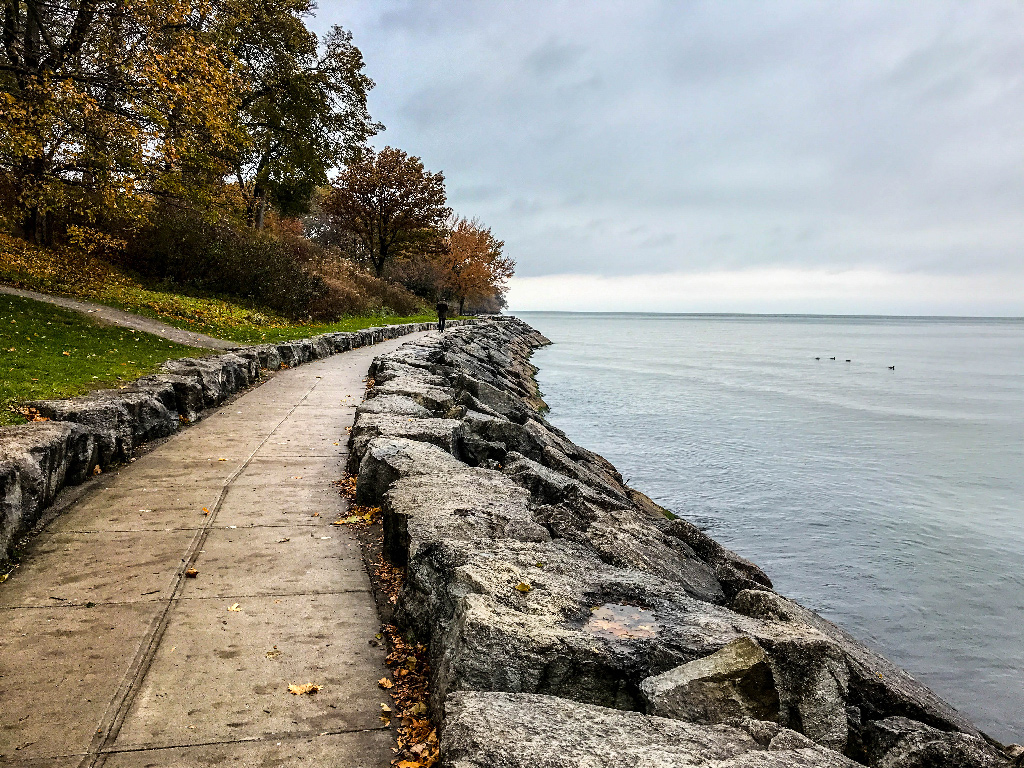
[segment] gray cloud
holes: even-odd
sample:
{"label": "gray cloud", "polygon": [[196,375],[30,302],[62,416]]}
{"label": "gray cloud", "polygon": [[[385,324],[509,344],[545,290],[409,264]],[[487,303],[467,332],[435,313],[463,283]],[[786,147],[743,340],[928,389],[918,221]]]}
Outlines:
{"label": "gray cloud", "polygon": [[389,127],[378,141],[403,147],[447,175],[451,202],[460,213],[479,216],[505,240],[524,277],[563,273],[628,274],[764,268],[867,269],[945,274],[1024,271],[1024,6],[1010,0],[986,2],[778,2],[768,3],[519,0],[514,2],[383,0],[377,3],[323,2],[316,24],[339,23],[352,29],[378,85],[371,102],[373,114]]}

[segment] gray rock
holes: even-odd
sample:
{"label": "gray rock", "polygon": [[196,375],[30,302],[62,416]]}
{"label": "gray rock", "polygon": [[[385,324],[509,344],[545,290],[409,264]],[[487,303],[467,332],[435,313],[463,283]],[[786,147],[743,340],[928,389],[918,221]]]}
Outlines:
{"label": "gray rock", "polygon": [[727,549],[690,523],[682,519],[677,519],[670,522],[665,530],[667,534],[685,543],[699,558],[712,567],[727,596],[731,601],[742,589],[772,589],[772,583],[768,576],[756,565]]}
{"label": "gray rock", "polygon": [[395,379],[406,377],[414,378],[423,384],[434,387],[448,387],[447,379],[437,376],[422,368],[411,366],[399,361],[392,361],[386,355],[376,359],[374,371],[371,378],[379,385]]}
{"label": "gray rock", "polygon": [[930,690],[894,664],[866,647],[835,625],[796,603],[772,592],[760,590],[744,590],[737,595],[732,607],[738,612],[752,617],[812,628],[830,641],[842,653],[849,672],[849,706],[856,707],[862,722],[893,717],[908,717],[944,730],[955,730],[979,736],[978,732],[968,720]]}
{"label": "gray rock", "polygon": [[64,486],[83,482],[99,461],[95,437],[88,431],[76,425],[56,422],[35,422],[0,430],[0,564],[9,557],[13,543],[33,527],[46,507]]}
{"label": "gray rock", "polygon": [[977,736],[962,733],[941,731],[910,719],[899,717],[893,717],[870,723],[866,729],[864,741],[868,765],[872,768],[1011,768],[1011,759]]}
{"label": "gray rock", "polygon": [[[385,546],[397,563],[414,562],[423,549],[429,549],[443,543],[460,542],[488,542],[497,539],[510,539],[518,541],[542,541],[550,538],[546,530],[534,521],[529,507],[527,494],[499,472],[461,465],[459,470],[438,467],[443,471],[414,474],[408,472],[394,482],[383,498]],[[435,454],[430,461],[442,464]],[[392,468],[400,463],[392,459]]]}
{"label": "gray rock", "polygon": [[727,725],[703,725],[582,704],[547,696],[495,693],[459,693],[448,699],[442,742],[442,764],[448,768],[578,768],[582,766],[600,766],[604,768],[665,768],[669,766],[704,768],[857,768],[855,763],[796,734],[771,723],[743,720]]}
{"label": "gray rock", "polygon": [[443,413],[449,410],[454,404],[453,392],[451,389],[434,386],[411,376],[398,376],[368,390],[366,395],[367,399],[386,394],[405,396],[415,401],[434,413]]}
{"label": "gray rock", "polygon": [[411,439],[435,445],[450,453],[455,454],[462,432],[462,423],[456,420],[429,418],[418,418],[402,415],[363,413],[355,422],[351,432],[348,471],[352,473],[358,472],[359,465],[370,441],[380,437],[399,437]]}
{"label": "gray rock", "polygon": [[466,467],[449,453],[435,446],[423,442],[401,438],[375,438],[368,443],[359,467],[356,498],[357,503],[376,507],[383,503],[384,496],[398,479],[411,475],[424,475],[449,473],[458,474]]}
{"label": "gray rock", "polygon": [[421,418],[430,418],[433,414],[413,399],[402,395],[383,394],[364,401],[357,407],[356,414],[357,421],[364,414],[385,414]]}
{"label": "gray rock", "polygon": [[768,656],[758,644],[749,638],[743,637],[730,643],[712,655],[680,666],[659,675],[645,679],[641,684],[648,714],[705,723],[719,723],[730,719],[746,717],[775,722],[779,720],[780,702]]}

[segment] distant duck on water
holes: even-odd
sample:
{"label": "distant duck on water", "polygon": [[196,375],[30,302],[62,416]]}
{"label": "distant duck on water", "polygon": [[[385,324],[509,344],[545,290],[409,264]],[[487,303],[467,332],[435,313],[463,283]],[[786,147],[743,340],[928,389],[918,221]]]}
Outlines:
{"label": "distant duck on water", "polygon": [[895,370],[895,366],[893,364],[892,366],[888,366],[888,369],[893,371]]}

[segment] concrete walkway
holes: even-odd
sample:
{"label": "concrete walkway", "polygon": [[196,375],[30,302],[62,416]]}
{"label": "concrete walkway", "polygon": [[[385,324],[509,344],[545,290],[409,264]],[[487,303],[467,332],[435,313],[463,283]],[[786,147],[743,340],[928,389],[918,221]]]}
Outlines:
{"label": "concrete walkway", "polygon": [[[345,503],[332,483],[343,473],[347,434],[371,358],[425,334],[415,334],[285,371],[123,468],[95,479],[90,490],[35,539],[22,565],[0,589],[0,765],[115,768],[224,765],[239,766],[388,766],[393,737],[379,720],[384,651],[372,642],[380,626],[357,542],[345,527],[330,524],[345,512]],[[287,686],[311,683],[324,687],[315,695],[291,695]],[[197,579],[184,577],[187,567],[199,570]]]}
{"label": "concrete walkway", "polygon": [[216,338],[200,333],[179,329],[159,321],[95,303],[27,290],[4,285],[0,285],[0,293],[41,301],[85,314],[99,321],[152,334],[180,344],[201,348],[220,350],[236,349],[241,344]]}

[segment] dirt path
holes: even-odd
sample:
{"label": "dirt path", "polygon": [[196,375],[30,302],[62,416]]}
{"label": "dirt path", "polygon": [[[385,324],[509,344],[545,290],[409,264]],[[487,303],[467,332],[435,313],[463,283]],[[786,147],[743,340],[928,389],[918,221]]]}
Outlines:
{"label": "dirt path", "polygon": [[[98,477],[91,489],[33,541],[19,569],[0,588],[0,756],[1,765],[105,768],[288,765],[387,766],[394,738],[379,720],[384,653],[375,640],[380,625],[357,542],[344,526],[331,526],[347,507],[332,482],[340,477],[345,458],[347,434],[371,358],[423,334],[416,334],[287,370],[121,469]],[[292,695],[287,687],[312,683],[323,687],[314,695]],[[199,571],[196,579],[184,576],[189,567]]]}
{"label": "dirt path", "polygon": [[152,334],[180,344],[201,348],[220,350],[227,350],[239,347],[239,343],[219,339],[200,333],[179,329],[156,320],[91,302],[77,300],[8,286],[0,285],[0,293],[41,301],[85,314],[99,321]]}

